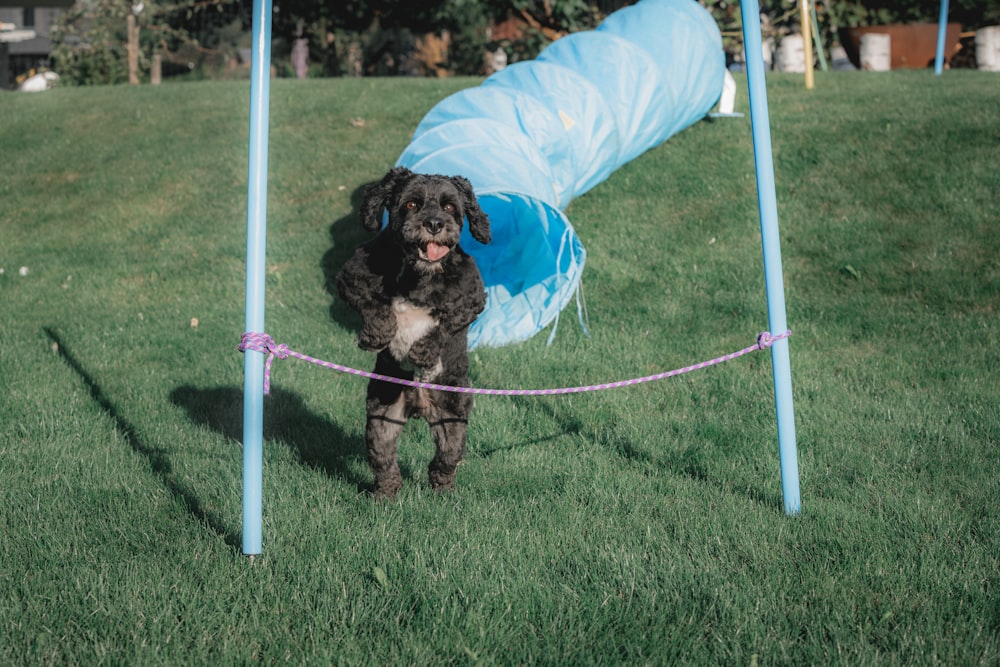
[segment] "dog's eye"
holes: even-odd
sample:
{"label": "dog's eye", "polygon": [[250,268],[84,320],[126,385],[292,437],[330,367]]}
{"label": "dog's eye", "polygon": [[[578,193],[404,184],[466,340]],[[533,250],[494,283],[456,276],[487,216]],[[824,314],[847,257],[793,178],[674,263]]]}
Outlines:
{"label": "dog's eye", "polygon": [[405,208],[408,210],[414,210],[418,207],[417,206],[416,202],[412,201],[409,201],[405,203]]}
{"label": "dog's eye", "polygon": [[456,208],[454,204],[448,203],[446,203],[443,208],[446,212],[450,214],[454,214],[456,212]]}

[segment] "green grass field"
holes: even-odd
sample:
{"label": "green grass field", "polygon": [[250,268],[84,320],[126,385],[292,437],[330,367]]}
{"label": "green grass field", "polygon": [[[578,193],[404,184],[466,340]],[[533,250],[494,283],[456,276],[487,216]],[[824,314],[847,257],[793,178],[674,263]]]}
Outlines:
{"label": "green grass field", "polygon": [[[989,72],[819,74],[815,91],[805,91],[799,77],[772,75],[769,84],[801,477],[802,514],[791,519],[782,510],[769,355],[761,352],[683,377],[627,389],[567,397],[479,397],[456,493],[433,495],[425,477],[432,446],[425,423],[408,425],[400,453],[406,484],[396,501],[378,503],[365,495],[363,381],[292,360],[277,362],[265,419],[264,554],[252,561],[240,553],[242,356],[236,351],[243,325],[248,83],[220,83],[77,89],[0,96],[0,637],[0,665],[410,664],[993,665],[1000,663],[1000,415],[997,378],[1000,373],[1000,86]],[[480,387],[529,388],[589,384],[652,374],[744,348],[767,326],[749,118],[697,124],[626,166],[570,207],[569,215],[589,252],[584,282],[591,338],[566,313],[550,348],[542,335],[521,345],[473,353],[472,381]],[[477,80],[276,80],[271,105],[267,331],[297,351],[364,369],[374,361],[353,343],[358,321],[325,290],[328,279],[363,235],[354,217],[362,189],[392,165],[424,113],[445,95]]]}

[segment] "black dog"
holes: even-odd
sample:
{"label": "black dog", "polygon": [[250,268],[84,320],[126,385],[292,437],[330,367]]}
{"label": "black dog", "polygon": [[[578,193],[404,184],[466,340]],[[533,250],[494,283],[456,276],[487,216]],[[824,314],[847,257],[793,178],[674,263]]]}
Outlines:
{"label": "black dog", "polygon": [[[373,240],[359,247],[337,275],[337,288],[342,298],[361,315],[363,325],[357,341],[361,348],[378,352],[375,372],[383,375],[453,386],[468,386],[467,328],[486,307],[485,287],[475,262],[458,244],[463,222],[467,217],[472,237],[485,244],[490,241],[489,219],[479,206],[470,183],[465,178],[416,174],[405,168],[394,168],[378,183],[366,188],[359,219],[367,230],[374,232],[382,228],[383,212],[388,210],[388,224]],[[474,401],[469,394],[412,388],[374,379],[368,384],[366,438],[368,460],[375,477],[374,495],[392,498],[403,484],[397,458],[399,436],[409,417],[422,417],[430,424],[437,451],[428,469],[432,488],[442,490],[454,488],[455,472],[465,453],[467,422]]]}

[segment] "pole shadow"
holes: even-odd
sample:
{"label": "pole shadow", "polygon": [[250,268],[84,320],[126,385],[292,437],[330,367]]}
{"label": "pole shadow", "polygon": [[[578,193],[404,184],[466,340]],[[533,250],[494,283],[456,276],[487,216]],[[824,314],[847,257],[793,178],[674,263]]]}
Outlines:
{"label": "pole shadow", "polygon": [[[361,437],[349,434],[336,424],[312,412],[298,395],[278,387],[272,387],[270,395],[265,398],[263,436],[266,441],[282,443],[295,453],[303,465],[322,471],[330,478],[344,480],[356,486],[359,491],[367,491],[370,481],[356,472],[358,467],[353,462],[366,460],[365,445]],[[170,401],[187,412],[188,417],[193,423],[208,427],[236,443],[242,443],[243,423],[243,389],[235,387],[199,388],[185,385],[174,389],[170,395]]]}
{"label": "pole shadow", "polygon": [[170,458],[165,450],[152,447],[142,437],[138,429],[122,415],[120,411],[108,397],[94,378],[72,352],[54,328],[44,326],[43,331],[53,344],[60,357],[84,384],[92,400],[113,422],[117,430],[134,451],[146,458],[152,472],[174,497],[180,500],[194,518],[210,528],[232,549],[239,550],[242,542],[241,535],[229,529],[221,517],[210,511],[205,509],[196,494],[175,476]]}
{"label": "pole shadow", "polygon": [[[628,462],[655,466],[672,474],[721,489],[733,494],[743,496],[750,501],[766,507],[780,509],[783,505],[782,497],[764,489],[747,486],[736,488],[726,480],[713,475],[711,462],[704,448],[693,445],[685,446],[676,441],[653,444],[636,443],[624,438],[617,438],[600,445]],[[574,409],[566,407],[557,400],[544,400],[536,408],[557,424],[559,431],[550,438],[583,432],[583,423]],[[482,455],[489,456],[512,447],[495,447]],[[548,438],[541,438],[524,445],[535,444]]]}

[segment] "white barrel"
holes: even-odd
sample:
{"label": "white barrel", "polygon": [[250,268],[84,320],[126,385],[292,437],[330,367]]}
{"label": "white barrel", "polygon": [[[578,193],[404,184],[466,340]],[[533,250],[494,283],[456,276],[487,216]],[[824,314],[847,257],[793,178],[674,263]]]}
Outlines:
{"label": "white barrel", "polygon": [[977,66],[980,70],[991,71],[1000,71],[1000,26],[988,26],[980,29],[976,31],[975,41]]}
{"label": "white barrel", "polygon": [[800,73],[805,72],[805,60],[804,43],[802,35],[798,34],[791,34],[782,38],[781,42],[775,52],[775,68],[777,71],[790,72],[796,72]]}
{"label": "white barrel", "polygon": [[[763,67],[765,71],[769,71],[773,69],[774,43],[774,37],[768,37],[762,41],[762,53]],[[746,52],[743,48],[742,55],[742,61],[744,65],[747,63]]]}
{"label": "white barrel", "polygon": [[861,69],[875,71],[889,71],[891,67],[891,38],[889,34],[875,33],[863,34],[860,40],[860,57]]}

